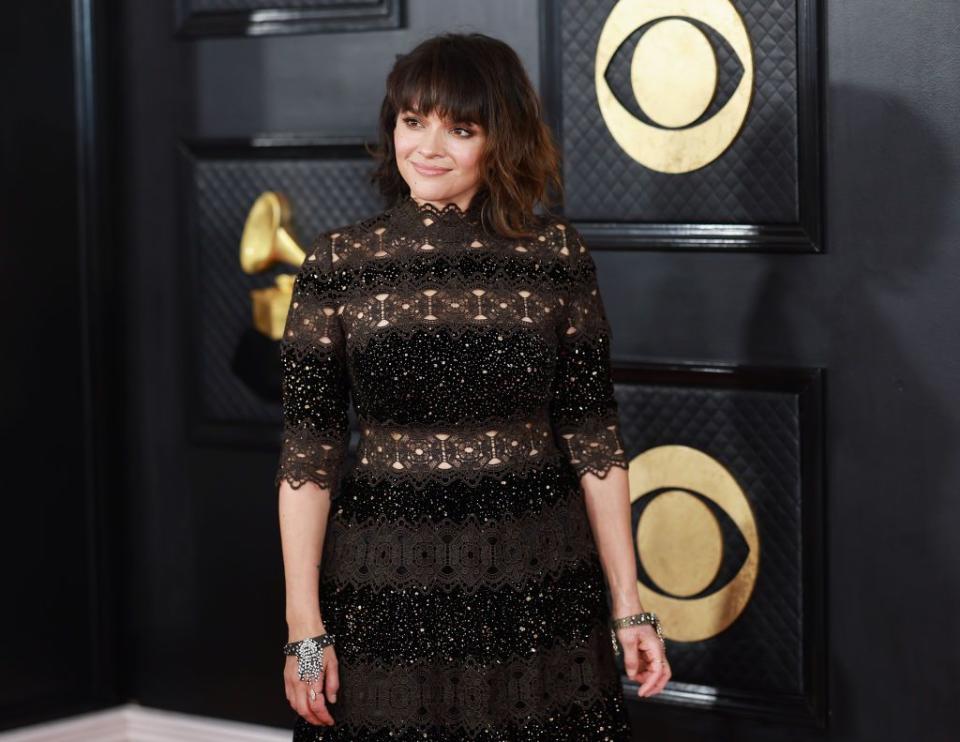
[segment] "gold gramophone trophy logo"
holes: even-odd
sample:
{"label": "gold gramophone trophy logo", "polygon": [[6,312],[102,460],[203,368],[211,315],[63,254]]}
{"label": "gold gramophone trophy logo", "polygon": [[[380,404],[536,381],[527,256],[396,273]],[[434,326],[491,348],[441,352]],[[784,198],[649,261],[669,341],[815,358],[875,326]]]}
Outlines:
{"label": "gold gramophone trophy logo", "polygon": [[[754,67],[750,38],[742,18],[729,0],[620,0],[610,12],[599,36],[595,59],[595,87],[600,113],[614,140],[635,161],[655,171],[677,174],[693,171],[717,159],[735,139],[747,115],[754,85]],[[710,39],[693,21],[708,26],[728,43],[739,59],[743,72],[735,90],[719,111],[705,120],[699,121],[714,99],[720,65]],[[650,24],[637,43],[630,62],[630,85],[637,104],[652,124],[639,119],[623,105],[611,89],[606,76],[611,61],[625,40],[639,28]]]}
{"label": "gold gramophone trophy logo", "polygon": [[[646,450],[631,461],[628,474],[632,504],[645,497],[651,498],[641,512],[635,535],[637,553],[643,569],[653,586],[638,582],[642,604],[662,617],[665,636],[673,640],[690,642],[706,640],[722,632],[738,619],[750,601],[757,579],[760,556],[760,544],[755,516],[748,498],[733,475],[716,459],[697,449],[681,445],[663,445]],[[708,589],[717,582],[725,556],[725,546],[721,528],[713,508],[720,509],[739,531],[747,548],[746,556],[730,580],[716,590]]]}
{"label": "gold gramophone trophy logo", "polygon": [[[264,271],[279,263],[289,264],[298,268],[304,261],[306,253],[292,232],[290,203],[280,192],[266,191],[258,197],[248,213],[241,239],[240,250],[240,264],[245,273],[253,275]],[[255,289],[250,292],[252,301],[254,326],[261,333],[275,340],[281,339],[291,299],[295,275],[287,273],[276,276],[274,285],[267,288]]]}

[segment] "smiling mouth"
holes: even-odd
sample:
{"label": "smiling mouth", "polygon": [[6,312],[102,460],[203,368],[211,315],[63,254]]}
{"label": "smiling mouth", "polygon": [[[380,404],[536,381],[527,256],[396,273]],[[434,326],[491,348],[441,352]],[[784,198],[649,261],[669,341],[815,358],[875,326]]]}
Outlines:
{"label": "smiling mouth", "polygon": [[419,163],[413,162],[412,164],[416,170],[422,174],[429,175],[439,175],[450,171],[449,169],[432,167],[421,165]]}

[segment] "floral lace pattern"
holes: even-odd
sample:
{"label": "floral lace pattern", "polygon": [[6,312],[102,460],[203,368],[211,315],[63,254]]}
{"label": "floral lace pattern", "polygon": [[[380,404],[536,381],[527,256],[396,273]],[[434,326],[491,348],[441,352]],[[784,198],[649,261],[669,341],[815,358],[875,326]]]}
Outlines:
{"label": "floral lace pattern", "polygon": [[471,516],[461,520],[420,518],[416,521],[378,517],[355,522],[348,518],[332,517],[326,538],[321,579],[332,585],[371,588],[376,591],[416,585],[429,589],[460,589],[469,594],[481,587],[497,588],[506,584],[515,588],[530,581],[557,575],[569,566],[590,561],[597,553],[588,521],[584,518],[581,500],[572,494],[545,508],[517,515],[504,514],[494,518]]}
{"label": "floral lace pattern", "polygon": [[513,469],[541,467],[558,451],[549,419],[544,413],[535,418],[497,421],[492,420],[479,424],[465,423],[443,427],[438,425],[426,427],[371,425],[363,427],[357,451],[357,472],[374,481],[389,475],[422,482],[427,479],[447,480],[464,476],[475,481],[488,473]]}
{"label": "floral lace pattern", "polygon": [[343,693],[331,708],[339,733],[358,734],[365,730],[380,728],[403,729],[433,725],[441,726],[449,739],[473,739],[495,725],[542,723],[554,715],[563,715],[576,707],[587,709],[620,692],[618,676],[613,662],[608,630],[598,624],[588,635],[522,655],[518,654],[490,663],[472,659],[446,661],[442,658],[412,664],[388,665],[377,660],[339,662],[341,686],[358,688],[358,693]]}

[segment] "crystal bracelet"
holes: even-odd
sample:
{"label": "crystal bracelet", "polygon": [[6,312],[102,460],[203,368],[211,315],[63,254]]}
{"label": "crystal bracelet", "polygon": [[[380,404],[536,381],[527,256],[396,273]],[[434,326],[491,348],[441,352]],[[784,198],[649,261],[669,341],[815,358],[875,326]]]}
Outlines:
{"label": "crystal bracelet", "polygon": [[285,656],[296,656],[298,660],[298,674],[301,681],[305,680],[311,682],[318,679],[323,671],[323,647],[334,644],[333,634],[325,633],[317,636],[285,644],[282,651]]}
{"label": "crystal bracelet", "polygon": [[659,639],[664,645],[664,639],[661,625],[659,620],[655,613],[651,612],[641,612],[643,613],[634,614],[620,618],[611,621],[611,638],[615,655],[619,655],[621,650],[616,635],[615,630],[629,626],[648,624],[652,624],[656,630]]}

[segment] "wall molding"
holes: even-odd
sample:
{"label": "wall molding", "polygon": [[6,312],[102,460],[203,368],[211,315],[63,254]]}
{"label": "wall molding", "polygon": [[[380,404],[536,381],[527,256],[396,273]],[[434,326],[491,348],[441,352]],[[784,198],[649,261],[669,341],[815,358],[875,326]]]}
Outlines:
{"label": "wall molding", "polygon": [[1,742],[87,742],[94,739],[100,742],[218,742],[228,739],[234,742],[288,742],[291,734],[290,730],[197,716],[149,708],[132,703],[100,711],[84,714],[57,721],[34,725],[0,735]]}
{"label": "wall molding", "polygon": [[405,0],[349,0],[329,1],[310,8],[302,2],[289,3],[283,0],[274,0],[270,7],[256,7],[259,3],[251,3],[249,8],[238,7],[244,3],[220,3],[220,9],[205,9],[195,0],[179,0],[176,5],[176,38],[195,38],[225,36],[261,36],[287,34],[333,33],[390,30],[405,27]]}

